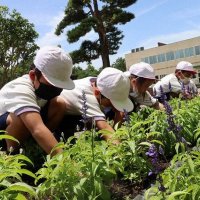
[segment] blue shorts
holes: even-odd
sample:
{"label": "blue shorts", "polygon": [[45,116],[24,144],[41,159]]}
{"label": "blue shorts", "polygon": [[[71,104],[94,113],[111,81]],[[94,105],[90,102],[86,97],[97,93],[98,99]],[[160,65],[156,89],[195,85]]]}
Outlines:
{"label": "blue shorts", "polygon": [[0,130],[5,130],[7,127],[6,121],[9,114],[9,112],[8,112],[4,113],[4,114],[0,116]]}
{"label": "blue shorts", "polygon": [[[8,112],[4,113],[4,114],[0,116],[0,130],[6,130],[7,126],[6,121],[9,114],[9,112]],[[3,138],[3,140],[0,140],[0,146],[1,150],[6,150],[6,142]],[[0,132],[0,134],[4,134],[4,132]]]}

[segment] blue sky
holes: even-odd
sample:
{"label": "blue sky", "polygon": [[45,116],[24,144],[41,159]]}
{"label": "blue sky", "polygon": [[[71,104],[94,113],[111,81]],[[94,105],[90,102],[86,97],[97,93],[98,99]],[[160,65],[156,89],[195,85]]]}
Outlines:
{"label": "blue sky", "polygon": [[[123,31],[124,37],[122,44],[116,55],[110,56],[111,62],[112,63],[119,57],[124,57],[124,55],[128,53],[134,48],[143,46],[145,49],[157,46],[157,42],[170,43],[186,39],[193,37],[200,36],[200,0],[139,0],[126,10],[135,13],[135,19],[125,25],[118,27]],[[25,18],[35,25],[35,30],[39,33],[39,37],[36,43],[41,47],[47,45],[57,45],[59,44],[68,52],[75,50],[80,46],[80,42],[70,44],[66,42],[65,32],[59,37],[54,35],[54,32],[57,25],[61,20],[64,15],[64,10],[67,4],[67,0],[0,0],[0,5],[5,5],[11,10],[16,9]],[[96,38],[95,32],[91,32],[85,36],[80,40]],[[101,59],[98,59],[93,62],[94,67],[100,68],[102,64]],[[86,64],[82,63],[79,65],[85,68]]]}

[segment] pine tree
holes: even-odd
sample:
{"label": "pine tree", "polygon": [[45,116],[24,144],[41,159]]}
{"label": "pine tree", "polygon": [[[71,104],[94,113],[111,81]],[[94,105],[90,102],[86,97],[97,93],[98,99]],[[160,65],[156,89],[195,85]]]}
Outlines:
{"label": "pine tree", "polygon": [[56,35],[60,35],[66,27],[72,28],[67,31],[67,39],[69,43],[73,43],[78,41],[81,37],[85,35],[91,31],[94,31],[97,35],[97,39],[93,41],[89,40],[83,41],[79,49],[72,52],[71,53],[72,58],[75,63],[85,62],[90,62],[95,59],[99,58],[101,55],[103,66],[103,68],[110,66],[109,54],[110,55],[116,54],[121,44],[122,38],[124,37],[122,33],[123,32],[118,29],[117,25],[125,24],[130,21],[134,18],[134,14],[129,12],[125,11],[125,9],[135,3],[138,0],[69,0],[67,6],[65,10],[65,15],[61,22],[58,25],[55,31]]}

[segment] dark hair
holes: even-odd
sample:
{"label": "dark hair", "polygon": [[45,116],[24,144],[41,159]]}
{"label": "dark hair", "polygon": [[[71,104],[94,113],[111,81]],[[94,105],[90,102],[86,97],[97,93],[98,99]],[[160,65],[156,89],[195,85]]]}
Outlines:
{"label": "dark hair", "polygon": [[35,73],[35,74],[38,80],[41,78],[42,74],[42,72],[36,68],[34,69]]}
{"label": "dark hair", "polygon": [[33,62],[30,66],[30,70],[34,70],[36,67],[34,63]]}
{"label": "dark hair", "polygon": [[175,73],[182,72],[182,70],[178,69],[177,70],[176,68]]}
{"label": "dark hair", "polygon": [[38,80],[41,78],[42,74],[40,70],[36,68],[37,67],[33,64],[32,65],[31,63],[30,70],[34,70],[35,72],[35,74]]}
{"label": "dark hair", "polygon": [[132,78],[136,79],[137,77],[136,83],[137,81],[137,84],[141,85],[141,83],[142,85],[145,80],[145,78],[143,77],[141,77],[131,74],[131,78]]}
{"label": "dark hair", "polygon": [[[103,99],[104,98],[108,98],[106,97],[100,93],[101,98]],[[95,79],[94,84],[96,88],[97,86],[97,81]]]}

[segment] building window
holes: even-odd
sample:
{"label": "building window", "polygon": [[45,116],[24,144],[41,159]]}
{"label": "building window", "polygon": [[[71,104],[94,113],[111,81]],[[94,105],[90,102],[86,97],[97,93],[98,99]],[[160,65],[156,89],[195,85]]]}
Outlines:
{"label": "building window", "polygon": [[177,50],[175,53],[175,59],[184,58],[184,52],[182,48],[181,50]]}
{"label": "building window", "polygon": [[166,55],[166,57],[167,61],[174,60],[174,52],[172,50],[171,52],[167,52]]}
{"label": "building window", "polygon": [[157,57],[155,56],[150,56],[149,58],[150,64],[158,63],[157,62]]}
{"label": "building window", "polygon": [[149,63],[149,59],[150,58],[146,57],[144,58],[144,62]]}
{"label": "building window", "polygon": [[158,57],[157,58],[158,62],[162,62],[166,61],[165,54],[160,54],[156,56]]}
{"label": "building window", "polygon": [[195,55],[200,55],[200,46],[195,46]]}
{"label": "building window", "polygon": [[190,57],[194,55],[194,51],[192,46],[191,48],[186,48],[185,51],[185,57]]}

